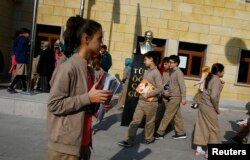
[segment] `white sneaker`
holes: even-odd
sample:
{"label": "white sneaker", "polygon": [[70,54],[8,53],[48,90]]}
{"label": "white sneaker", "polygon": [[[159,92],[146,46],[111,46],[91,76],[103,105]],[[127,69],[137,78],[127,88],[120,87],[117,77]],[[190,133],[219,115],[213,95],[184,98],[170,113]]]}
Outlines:
{"label": "white sneaker", "polygon": [[208,152],[206,150],[204,158],[207,159],[208,159]]}
{"label": "white sneaker", "polygon": [[197,156],[201,155],[205,155],[207,153],[205,151],[201,150],[202,151],[195,150],[195,155]]}

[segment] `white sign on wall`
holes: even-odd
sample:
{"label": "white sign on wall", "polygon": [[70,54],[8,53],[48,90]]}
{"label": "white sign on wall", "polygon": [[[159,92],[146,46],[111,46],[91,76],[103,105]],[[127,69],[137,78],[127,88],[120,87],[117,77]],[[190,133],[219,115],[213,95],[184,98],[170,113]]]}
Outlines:
{"label": "white sign on wall", "polygon": [[186,69],[187,67],[187,58],[189,57],[185,56],[179,56],[180,60],[179,68],[181,68]]}

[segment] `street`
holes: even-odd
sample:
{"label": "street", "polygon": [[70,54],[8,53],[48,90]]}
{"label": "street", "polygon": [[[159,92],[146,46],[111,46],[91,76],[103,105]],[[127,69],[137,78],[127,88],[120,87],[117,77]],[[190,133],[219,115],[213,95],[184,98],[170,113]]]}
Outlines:
{"label": "street", "polygon": [[[150,160],[154,159],[163,160],[188,160],[194,159],[191,140],[192,137],[193,127],[196,117],[196,111],[188,107],[183,107],[183,114],[185,126],[188,138],[185,140],[173,140],[171,136],[175,133],[173,131],[165,136],[164,140],[157,141],[153,144],[148,145],[142,144],[143,140],[143,133],[142,129],[139,129],[135,146],[132,148],[123,148],[117,145],[117,142],[123,140],[127,127],[120,127],[121,111],[114,108],[105,116],[105,119],[100,125],[92,127],[97,131],[94,135],[93,140],[93,146],[94,150],[92,156],[92,160],[143,160],[141,159]],[[47,144],[46,121],[39,119],[27,118],[16,116],[12,116],[0,114],[0,160],[43,160],[47,159]],[[224,143],[228,143],[227,139],[235,134],[239,127],[234,122],[234,121],[245,118],[245,111],[241,110],[223,109],[219,118],[221,130],[221,138]],[[201,155],[200,159],[204,159]]]}

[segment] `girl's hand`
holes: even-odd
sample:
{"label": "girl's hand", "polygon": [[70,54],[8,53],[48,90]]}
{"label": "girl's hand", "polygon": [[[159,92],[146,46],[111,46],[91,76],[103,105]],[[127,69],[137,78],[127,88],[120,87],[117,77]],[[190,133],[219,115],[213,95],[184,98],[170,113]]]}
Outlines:
{"label": "girl's hand", "polygon": [[215,109],[216,113],[219,115],[220,114],[220,110],[219,109]]}
{"label": "girl's hand", "polygon": [[223,89],[225,85],[225,81],[221,79],[221,84]]}
{"label": "girl's hand", "polygon": [[224,84],[225,84],[225,81],[221,79],[221,83]]}
{"label": "girl's hand", "polygon": [[141,93],[141,94],[144,98],[148,98],[148,94],[144,92]]}
{"label": "girl's hand", "polygon": [[95,84],[88,93],[89,98],[91,103],[100,103],[104,104],[112,97],[112,93],[111,91],[101,90],[96,89],[96,84]]}

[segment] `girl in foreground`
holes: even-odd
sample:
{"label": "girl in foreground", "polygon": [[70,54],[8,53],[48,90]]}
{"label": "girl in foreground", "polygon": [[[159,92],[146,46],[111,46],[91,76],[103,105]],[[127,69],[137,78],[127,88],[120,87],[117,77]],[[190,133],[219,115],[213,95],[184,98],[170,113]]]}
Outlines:
{"label": "girl in foreground", "polygon": [[[91,130],[91,119],[96,103],[105,103],[112,95],[111,91],[97,90],[93,79],[94,71],[87,67],[89,58],[99,53],[102,42],[102,27],[99,23],[92,20],[84,20],[83,18],[76,16],[78,17],[70,17],[67,23],[67,28],[64,35],[66,50],[67,55],[72,54],[71,58],[70,58],[55,70],[51,81],[51,90],[49,98],[47,120],[48,124],[48,160],[55,160],[59,159],[68,160],[77,160],[82,159],[86,160],[90,159],[90,148],[92,143]],[[76,50],[75,54],[72,53]]]}

